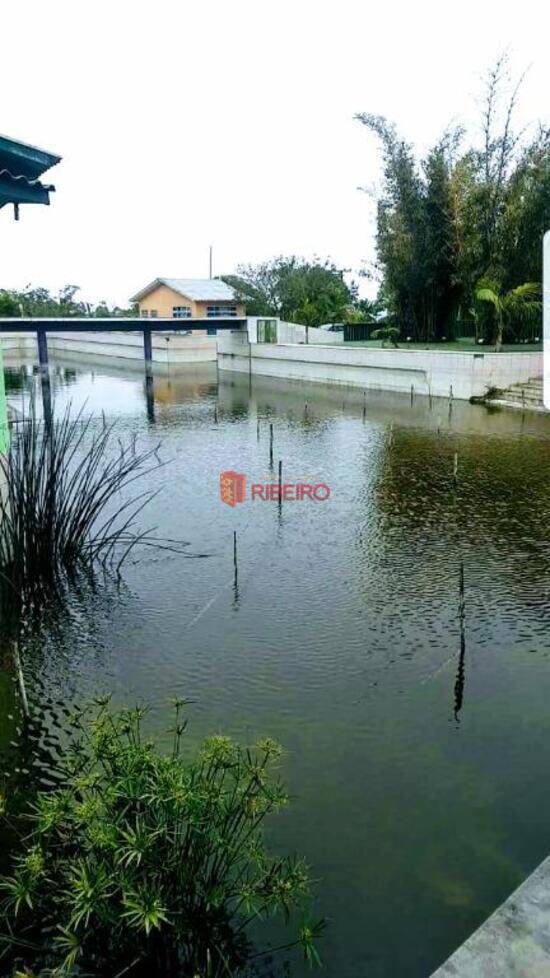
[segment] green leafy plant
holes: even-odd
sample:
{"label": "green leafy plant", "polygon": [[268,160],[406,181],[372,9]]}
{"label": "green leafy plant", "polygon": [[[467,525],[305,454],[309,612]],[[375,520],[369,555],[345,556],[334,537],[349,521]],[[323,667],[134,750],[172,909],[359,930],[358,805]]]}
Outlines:
{"label": "green leafy plant", "polygon": [[[376,198],[376,277],[380,276],[385,310],[413,341],[431,342],[472,336],[478,327],[471,313],[477,283],[483,276],[497,280],[504,295],[523,283],[542,281],[543,235],[550,226],[550,128],[545,118],[537,126],[517,127],[517,114],[524,75],[514,81],[509,56],[505,52],[489,67],[478,101],[480,115],[475,129],[454,125],[446,128],[423,156],[417,154],[414,143],[406,140],[391,121],[371,111],[359,114],[356,119],[375,137],[380,148],[383,172],[379,191],[373,191],[370,177],[365,191]],[[541,334],[541,312],[533,319],[534,335]]]}
{"label": "green leafy plant", "polygon": [[495,283],[482,280],[478,283],[475,293],[475,297],[478,302],[487,303],[493,308],[495,319],[495,349],[500,350],[502,345],[504,329],[507,325],[512,326],[513,322],[520,324],[531,321],[540,315],[542,307],[542,289],[540,283],[526,283],[518,286],[503,294]]}
{"label": "green leafy plant", "polygon": [[400,335],[400,331],[399,328],[389,326],[385,326],[377,329],[371,333],[371,337],[376,340],[381,340],[383,348],[387,343],[395,348],[398,348],[398,343],[397,341]]}
{"label": "green leafy plant", "polygon": [[[250,967],[263,958],[248,936],[249,926],[279,913],[287,924],[294,912],[308,907],[310,891],[309,873],[301,858],[269,856],[262,840],[263,819],[286,806],[288,798],[276,772],[282,748],[268,738],[249,750],[222,736],[210,737],[196,754],[183,752],[186,721],[182,715],[184,701],[175,702],[171,752],[164,756],[143,736],[144,709],[112,711],[106,698],[74,718],[61,784],[52,792],[39,792],[29,813],[31,831],[24,825],[10,875],[1,878],[0,955],[10,967],[19,965],[18,958],[35,971],[49,967],[54,975],[86,975],[108,978],[123,974],[136,978],[215,978],[251,974]],[[319,964],[315,943],[324,925],[304,920],[296,936],[278,948],[300,947],[309,964]]]}

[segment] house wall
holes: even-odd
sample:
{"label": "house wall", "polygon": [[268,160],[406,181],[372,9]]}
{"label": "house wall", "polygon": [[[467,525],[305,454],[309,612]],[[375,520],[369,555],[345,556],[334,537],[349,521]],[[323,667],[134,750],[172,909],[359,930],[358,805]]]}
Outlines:
{"label": "house wall", "polygon": [[[173,306],[190,306],[192,317],[206,318],[206,309],[207,305],[213,304],[214,300],[194,300],[188,299],[165,285],[159,285],[139,302],[140,316],[143,310],[150,316],[151,311],[156,311],[158,318],[173,318]],[[245,308],[243,304],[237,303],[237,317],[245,316]]]}
{"label": "house wall", "polygon": [[265,319],[276,324],[276,343],[305,343],[329,345],[334,343],[341,344],[342,340],[342,333],[332,332],[313,327],[306,328],[303,324],[289,323],[282,321],[276,317],[255,317],[247,316],[247,323],[248,341],[252,343],[258,343],[258,323]]}

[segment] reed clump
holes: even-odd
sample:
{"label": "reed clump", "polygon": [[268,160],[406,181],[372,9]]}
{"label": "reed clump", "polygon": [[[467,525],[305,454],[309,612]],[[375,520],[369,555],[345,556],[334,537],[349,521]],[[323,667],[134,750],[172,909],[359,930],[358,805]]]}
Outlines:
{"label": "reed clump", "polygon": [[140,451],[134,439],[125,444],[116,436],[115,424],[84,415],[82,410],[73,415],[70,405],[59,419],[46,422],[39,419],[32,403],[30,411],[13,426],[8,453],[0,459],[0,581],[13,597],[52,587],[64,575],[101,564],[119,568],[138,541],[150,542],[150,534],[136,531],[137,516],[153,495],[153,491],[132,492],[132,486],[159,466],[158,446]]}

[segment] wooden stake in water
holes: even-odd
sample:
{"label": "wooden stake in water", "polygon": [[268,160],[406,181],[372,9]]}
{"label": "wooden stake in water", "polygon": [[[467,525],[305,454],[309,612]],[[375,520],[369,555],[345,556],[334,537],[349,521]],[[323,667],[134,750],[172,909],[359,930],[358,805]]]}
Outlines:
{"label": "wooden stake in water", "polygon": [[25,719],[29,718],[30,714],[24,678],[20,659],[18,643],[14,640],[13,645],[13,653],[14,663],[21,699],[22,708]]}
{"label": "wooden stake in water", "polygon": [[451,383],[449,393],[449,400],[452,401],[453,399],[453,388]]}
{"label": "wooden stake in water", "polygon": [[274,424],[270,423],[270,446],[269,450],[270,456],[270,465],[272,468],[273,464],[273,425]]}
{"label": "wooden stake in water", "polygon": [[260,421],[258,417],[257,422],[257,440],[259,443],[260,437]]}
{"label": "wooden stake in water", "polygon": [[410,398],[411,407],[413,405],[414,397],[414,385],[411,385]]}
{"label": "wooden stake in water", "polygon": [[453,480],[456,485],[457,480],[458,468],[458,453],[456,452],[454,453],[453,464]]}
{"label": "wooden stake in water", "polygon": [[214,423],[217,424],[218,424],[218,416],[217,405],[215,405],[214,412]]}
{"label": "wooden stake in water", "polygon": [[390,425],[389,436],[389,446],[392,447],[393,445],[394,440],[393,427],[393,421]]}
{"label": "wooden stake in water", "polygon": [[463,704],[465,680],[465,653],[466,649],[465,636],[465,599],[464,576],[464,565],[462,560],[460,564],[459,581],[459,613],[460,645],[459,658],[454,690],[454,712],[455,720],[458,720],[459,714]]}
{"label": "wooden stake in water", "polygon": [[366,417],[366,391],[364,391],[363,404],[363,421]]}
{"label": "wooden stake in water", "polygon": [[279,496],[278,500],[279,504],[279,509],[282,505],[282,460],[279,460],[278,465],[278,476]]}
{"label": "wooden stake in water", "polygon": [[237,532],[233,530],[233,553],[234,575],[234,582],[233,584],[234,588],[235,600],[238,601],[238,570],[237,547]]}

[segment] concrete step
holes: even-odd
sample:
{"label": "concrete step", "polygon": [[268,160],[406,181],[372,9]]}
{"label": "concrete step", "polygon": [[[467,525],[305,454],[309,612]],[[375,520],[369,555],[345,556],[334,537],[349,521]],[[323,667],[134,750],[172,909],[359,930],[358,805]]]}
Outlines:
{"label": "concrete step", "polygon": [[538,411],[543,410],[543,379],[539,377],[535,377],[523,382],[519,382],[511,385],[507,389],[500,391],[489,398],[489,402],[496,405]]}
{"label": "concrete step", "polygon": [[542,396],[543,392],[543,387],[527,386],[521,387],[512,387],[507,389],[521,395],[522,393],[529,394],[536,396]]}
{"label": "concrete step", "polygon": [[538,402],[543,400],[542,392],[536,392],[521,390],[513,390],[507,389],[498,395],[499,399],[508,398],[515,400],[521,400]]}
{"label": "concrete step", "polygon": [[543,390],[543,384],[525,384],[523,385],[513,385],[508,389],[520,392],[522,391],[536,393],[541,394]]}

